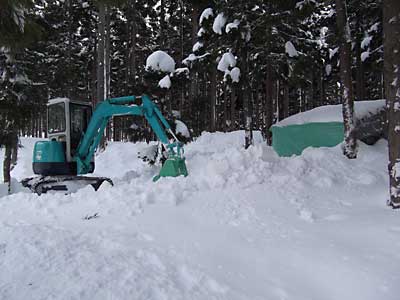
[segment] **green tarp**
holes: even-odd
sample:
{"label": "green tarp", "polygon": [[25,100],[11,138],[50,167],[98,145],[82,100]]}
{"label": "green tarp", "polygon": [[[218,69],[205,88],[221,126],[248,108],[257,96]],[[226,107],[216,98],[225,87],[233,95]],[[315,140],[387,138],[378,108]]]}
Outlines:
{"label": "green tarp", "polygon": [[273,147],[279,156],[285,156],[300,155],[305,148],[310,147],[332,147],[337,145],[343,141],[344,137],[344,128],[342,122],[315,122],[313,123],[307,123],[299,125],[289,125],[281,127],[277,126],[273,126],[271,130],[273,134]]}

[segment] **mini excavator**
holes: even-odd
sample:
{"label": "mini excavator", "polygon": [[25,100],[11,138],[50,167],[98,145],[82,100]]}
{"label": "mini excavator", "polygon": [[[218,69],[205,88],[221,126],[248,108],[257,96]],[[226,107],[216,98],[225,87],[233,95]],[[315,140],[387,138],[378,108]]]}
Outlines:
{"label": "mini excavator", "polygon": [[93,173],[95,168],[94,155],[108,122],[113,116],[130,115],[143,116],[146,120],[163,146],[165,158],[159,174],[152,179],[156,181],[161,177],[168,177],[187,176],[188,174],[183,153],[183,145],[178,139],[154,102],[146,95],[140,96],[127,96],[107,99],[99,103],[93,113],[91,104],[83,102],[73,101],[66,98],[51,99],[47,105],[47,131],[49,140],[36,142],[33,153],[33,172],[39,176],[27,178],[21,181],[23,185],[39,195],[51,190],[68,192],[71,185],[91,185],[96,191],[104,181],[113,185],[112,179],[105,177],[99,177],[83,176],[89,173]]}

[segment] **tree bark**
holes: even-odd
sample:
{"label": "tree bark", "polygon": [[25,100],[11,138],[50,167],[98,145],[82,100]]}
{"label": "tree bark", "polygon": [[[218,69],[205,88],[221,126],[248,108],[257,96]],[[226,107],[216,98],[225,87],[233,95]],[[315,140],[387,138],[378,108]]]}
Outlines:
{"label": "tree bark", "polygon": [[354,101],[351,71],[351,39],[350,30],[346,8],[346,0],[336,0],[336,4],[337,24],[340,42],[340,67],[341,91],[343,102],[343,110],[344,133],[344,144],[343,151],[344,155],[350,159],[353,159],[357,157],[357,142],[354,127]]}
{"label": "tree bark", "polygon": [[388,135],[389,157],[389,162],[388,166],[390,187],[390,197],[388,204],[394,208],[400,208],[400,2],[397,0],[384,0],[384,64],[385,86],[388,114]]}
{"label": "tree bark", "polygon": [[266,96],[265,107],[265,124],[264,135],[268,145],[271,146],[272,144],[272,133],[270,129],[273,124],[273,87],[272,72],[272,68],[270,64],[267,64],[267,71],[265,83]]}
{"label": "tree bark", "polygon": [[210,83],[211,81],[210,88],[210,132],[215,132],[216,130],[216,109],[217,79],[217,71],[216,67],[213,65],[211,66],[210,79]]}
{"label": "tree bark", "polygon": [[3,179],[4,183],[8,185],[8,192],[10,195],[11,191],[11,176],[10,171],[11,173],[11,163],[12,149],[12,145],[10,137],[9,133],[5,140],[4,147],[5,145],[5,152],[3,164]]}
{"label": "tree bark", "polygon": [[245,149],[248,149],[253,143],[253,134],[252,130],[253,122],[252,117],[253,109],[250,86],[248,75],[249,71],[248,62],[248,44],[244,44],[242,51],[242,66],[241,70],[242,70],[241,74],[243,74],[241,77],[241,83],[243,90],[243,101],[245,121]]}

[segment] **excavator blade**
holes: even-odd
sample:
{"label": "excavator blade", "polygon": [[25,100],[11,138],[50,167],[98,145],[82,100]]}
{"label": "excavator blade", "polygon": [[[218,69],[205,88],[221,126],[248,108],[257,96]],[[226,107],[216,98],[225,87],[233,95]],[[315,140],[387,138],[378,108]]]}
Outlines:
{"label": "excavator blade", "polygon": [[164,163],[160,171],[159,175],[155,176],[153,179],[154,183],[155,182],[162,177],[173,177],[182,176],[182,175],[186,177],[188,174],[184,158],[176,157],[172,157],[174,158],[168,158]]}

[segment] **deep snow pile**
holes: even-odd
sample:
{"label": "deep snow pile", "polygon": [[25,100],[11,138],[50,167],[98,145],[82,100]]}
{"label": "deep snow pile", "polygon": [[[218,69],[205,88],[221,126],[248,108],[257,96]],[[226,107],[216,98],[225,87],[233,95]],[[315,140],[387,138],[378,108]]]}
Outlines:
{"label": "deep snow pile", "polygon": [[[158,166],[150,167],[135,157],[136,153],[145,149],[148,145],[113,143],[97,159],[96,175],[112,176],[115,187],[103,186],[97,194],[88,187],[70,195],[36,195],[20,193],[0,198],[0,299],[261,299],[350,299],[355,300],[398,299],[400,274],[400,214],[384,206],[387,195],[386,163],[387,144],[383,141],[372,147],[361,144],[358,160],[346,160],[339,148],[306,149],[301,157],[280,158],[256,136],[256,146],[243,150],[243,131],[229,134],[203,134],[197,141],[185,147],[189,174],[187,178],[164,178],[155,183],[150,180],[158,171]],[[30,174],[32,140],[25,140],[20,160],[12,175],[19,179]]]}

